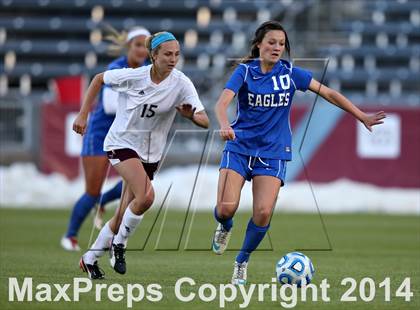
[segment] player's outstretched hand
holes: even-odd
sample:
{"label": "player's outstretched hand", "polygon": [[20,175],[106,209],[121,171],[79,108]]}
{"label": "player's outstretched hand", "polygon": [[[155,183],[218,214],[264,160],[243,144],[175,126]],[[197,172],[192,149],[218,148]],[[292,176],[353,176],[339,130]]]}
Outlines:
{"label": "player's outstretched hand", "polygon": [[380,111],[372,115],[369,115],[365,114],[365,116],[362,121],[365,127],[370,131],[372,131],[372,127],[375,125],[381,124],[385,121],[382,120],[387,117],[384,111]]}
{"label": "player's outstretched hand", "polygon": [[182,116],[192,120],[195,112],[196,108],[192,108],[192,105],[190,104],[181,104],[181,105],[176,107],[177,110]]}
{"label": "player's outstretched hand", "polygon": [[85,132],[87,124],[87,117],[79,113],[73,123],[73,131],[83,136],[83,135]]}
{"label": "player's outstretched hand", "polygon": [[234,140],[235,138],[235,133],[233,129],[229,126],[225,126],[227,127],[222,127],[220,130],[220,135],[223,140]]}

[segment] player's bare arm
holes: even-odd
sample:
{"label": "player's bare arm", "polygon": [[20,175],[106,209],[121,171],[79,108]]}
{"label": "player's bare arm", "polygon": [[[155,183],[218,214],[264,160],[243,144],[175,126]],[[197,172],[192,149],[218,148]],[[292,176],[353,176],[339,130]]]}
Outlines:
{"label": "player's bare arm", "polygon": [[326,86],[314,79],[312,79],[308,88],[315,93],[319,94],[322,97],[329,102],[346,111],[353,115],[357,119],[363,123],[366,128],[370,131],[372,131],[372,126],[382,124],[383,120],[386,116],[385,111],[380,111],[372,115],[368,115],[359,109],[348,99],[340,93]]}
{"label": "player's bare arm", "polygon": [[88,88],[79,113],[75,120],[73,124],[73,130],[77,133],[83,135],[86,129],[88,115],[94,102],[96,97],[99,93],[104,82],[103,77],[105,73],[98,73],[91,82]]}
{"label": "player's bare arm", "polygon": [[204,128],[208,128],[209,126],[209,120],[206,112],[204,111],[195,112],[196,108],[192,108],[191,104],[186,103],[176,107],[177,111],[184,117],[191,120],[193,123],[200,127]]}
{"label": "player's bare arm", "polygon": [[220,135],[223,140],[235,140],[235,135],[234,131],[231,127],[227,115],[227,110],[228,106],[233,99],[235,94],[232,90],[228,89],[224,89],[221,94],[216,104],[215,109],[216,116],[219,123],[220,129]]}
{"label": "player's bare arm", "polygon": [[206,112],[204,111],[201,111],[194,113],[192,119],[193,123],[203,128],[208,128],[209,126],[209,120]]}

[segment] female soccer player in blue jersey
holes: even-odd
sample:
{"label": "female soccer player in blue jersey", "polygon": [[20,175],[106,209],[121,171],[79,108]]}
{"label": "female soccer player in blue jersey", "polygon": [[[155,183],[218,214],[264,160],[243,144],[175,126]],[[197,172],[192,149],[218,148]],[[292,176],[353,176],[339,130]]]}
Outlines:
{"label": "female soccer player in blue jersey", "polygon": [[[90,115],[88,129],[83,138],[83,145],[81,154],[85,179],[85,192],[76,203],[72,211],[67,231],[61,240],[61,245],[65,250],[74,251],[80,250],[77,240],[77,234],[83,222],[93,208],[97,203],[101,204],[98,213],[103,212],[103,206],[108,203],[116,199],[120,198],[122,189],[122,181],[118,182],[113,188],[101,195],[101,189],[107,174],[109,162],[103,147],[105,137],[115,117],[118,93],[114,91],[109,87],[103,85],[98,102],[95,108]],[[108,65],[107,69],[110,70],[124,68],[136,68],[143,65],[148,64],[148,54],[145,44],[146,37],[150,36],[149,31],[142,27],[133,27],[126,35],[117,33],[114,30],[111,39],[115,45],[111,46],[118,51],[120,46],[120,53],[125,46],[127,49],[127,54],[118,58]],[[96,226],[101,226],[96,216]]]}
{"label": "female soccer player in blue jersey", "polygon": [[[245,284],[247,277],[247,266],[250,255],[259,245],[269,228],[271,217],[280,188],[284,183],[286,171],[286,163],[291,160],[291,132],[289,116],[293,96],[296,90],[304,91],[308,89],[318,94],[331,103],[348,112],[364,124],[369,131],[372,126],[383,123],[386,114],[382,111],[372,115],[365,114],[340,93],[331,89],[315,80],[310,72],[280,58],[285,50],[290,56],[290,44],[286,32],[280,23],[273,21],[268,21],[259,26],[253,39],[250,54],[236,69],[228,81],[216,105],[216,113],[220,128],[220,135],[226,142],[220,167],[217,202],[214,215],[218,223],[213,239],[212,248],[215,253],[223,254],[229,240],[233,223],[232,219],[238,207],[242,188],[245,181],[252,180],[253,200],[253,214],[248,224],[242,248],[236,257],[232,279],[232,284]],[[237,116],[236,120],[230,124],[225,111],[236,94],[238,99]]]}

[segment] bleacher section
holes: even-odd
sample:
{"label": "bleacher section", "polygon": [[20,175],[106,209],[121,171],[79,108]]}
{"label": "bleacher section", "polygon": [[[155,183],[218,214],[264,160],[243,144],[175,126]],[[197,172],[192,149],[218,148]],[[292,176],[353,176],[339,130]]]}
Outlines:
{"label": "bleacher section", "polygon": [[0,53],[5,60],[0,68],[7,75],[9,87],[18,87],[23,76],[30,76],[33,88],[46,87],[48,79],[58,76],[86,73],[92,75],[103,70],[112,59],[106,52],[107,43],[103,41],[104,30],[108,24],[119,30],[126,29],[139,24],[145,26],[152,32],[167,30],[172,31],[181,41],[183,56],[179,67],[197,83],[200,89],[205,90],[213,84],[208,81],[219,79],[224,73],[229,59],[244,56],[250,35],[258,22],[274,17],[286,7],[282,2],[262,1],[206,1],[202,0],[138,1],[106,1],[58,0],[54,1],[42,0],[37,1],[23,0],[18,1],[3,0],[0,16]]}
{"label": "bleacher section", "polygon": [[[46,89],[49,79],[59,76],[83,74],[92,75],[103,70],[112,58],[107,53],[107,43],[103,41],[105,25],[109,24],[118,29],[126,29],[139,23],[152,31],[169,30],[175,33],[182,45],[183,56],[179,65],[195,82],[203,93],[223,77],[232,62],[228,60],[245,56],[252,32],[261,21],[273,18],[284,21],[292,34],[292,46],[296,57],[326,57],[330,59],[327,80],[345,92],[365,95],[369,98],[375,98],[379,95],[395,99],[400,97],[412,104],[418,103],[417,92],[420,63],[420,2],[413,0],[387,0],[353,1],[357,16],[347,16],[344,7],[340,13],[343,19],[332,19],[327,26],[340,45],[332,43],[316,47],[301,42],[298,38],[305,38],[305,26],[310,31],[311,24],[306,22],[316,8],[328,6],[338,9],[339,5],[332,6],[330,0],[276,1],[264,1],[240,0],[236,1],[206,0],[148,0],[132,1],[114,0],[110,1],[98,0],[2,0],[0,16],[0,51],[3,61],[0,65],[1,77],[0,95],[12,88]],[[344,37],[348,39],[347,46],[340,43]],[[293,18],[301,12],[300,20]]]}
{"label": "bleacher section", "polygon": [[419,90],[420,80],[420,2],[403,0],[376,0],[358,2],[360,6],[357,12],[358,16],[345,19],[333,25],[335,31],[342,33],[347,37],[349,43],[337,45],[333,44],[319,49],[319,56],[330,58],[330,64],[326,79],[345,93],[360,94],[365,102],[372,102],[376,104],[407,104],[420,106]]}

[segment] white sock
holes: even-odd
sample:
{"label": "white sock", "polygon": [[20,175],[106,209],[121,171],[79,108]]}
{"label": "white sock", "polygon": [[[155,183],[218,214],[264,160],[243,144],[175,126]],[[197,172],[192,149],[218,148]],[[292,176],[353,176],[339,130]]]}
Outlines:
{"label": "white sock", "polygon": [[100,257],[104,255],[105,251],[109,248],[111,240],[114,235],[114,234],[110,228],[109,224],[109,220],[103,227],[100,231],[97,238],[90,248],[83,256],[84,260],[86,264],[92,264]]}
{"label": "white sock", "polygon": [[133,213],[129,207],[128,207],[125,212],[118,232],[113,241],[114,244],[123,244],[126,248],[128,237],[132,235],[141,221],[143,217],[143,215],[137,215]]}

